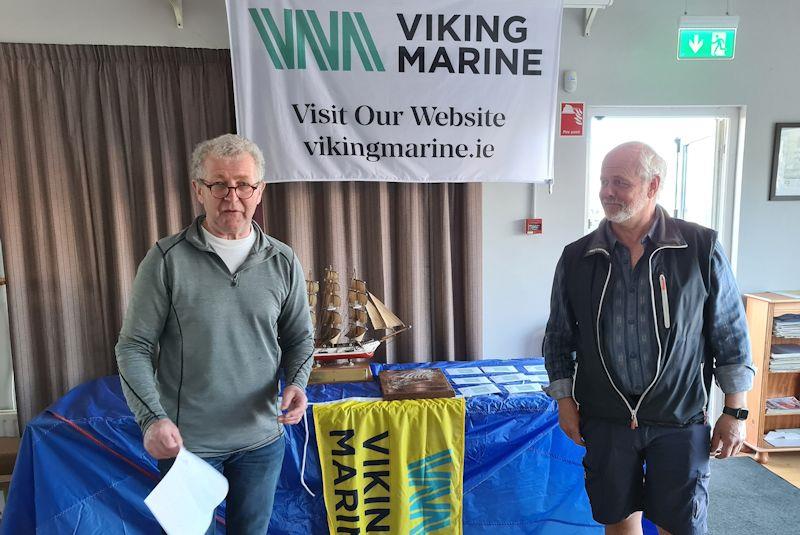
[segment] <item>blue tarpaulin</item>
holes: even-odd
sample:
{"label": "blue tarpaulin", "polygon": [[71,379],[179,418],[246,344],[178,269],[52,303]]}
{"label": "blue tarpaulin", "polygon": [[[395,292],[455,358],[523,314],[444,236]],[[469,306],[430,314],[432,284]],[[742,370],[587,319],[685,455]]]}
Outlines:
{"label": "blue tarpaulin", "polygon": [[[118,376],[109,376],[78,386],[29,423],[23,437],[0,530],[1,534],[53,534],[74,533],[120,534],[159,533],[159,527],[142,501],[158,481],[156,462],[143,450],[141,433],[122,395]],[[592,520],[588,502],[583,486],[582,449],[574,444],[558,429],[556,404],[543,394],[510,395],[501,387],[503,394],[467,398],[467,409],[463,509],[464,534],[602,534],[602,528]],[[327,527],[311,407],[304,422],[310,427],[307,448],[305,423],[286,427],[286,453],[269,534],[288,535],[327,534]],[[355,397],[381,397],[378,382],[309,386],[308,394],[311,404]],[[542,364],[542,359],[405,365],[372,365],[375,376],[382,369],[401,369],[414,366],[447,367],[513,365],[523,372],[523,365]],[[301,485],[301,469],[305,452],[304,480],[313,497]]]}

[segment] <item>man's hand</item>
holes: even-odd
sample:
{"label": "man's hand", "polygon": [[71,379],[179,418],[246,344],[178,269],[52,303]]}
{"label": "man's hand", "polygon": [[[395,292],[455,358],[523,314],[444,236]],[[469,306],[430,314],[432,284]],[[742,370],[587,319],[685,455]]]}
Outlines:
{"label": "man's hand", "polygon": [[584,441],[580,433],[579,424],[580,419],[578,406],[572,397],[566,397],[558,400],[559,414],[559,424],[561,428],[568,437],[579,446],[585,446]]}
{"label": "man's hand", "polygon": [[745,435],[745,422],[726,414],[722,414],[717,421],[714,428],[711,441],[710,453],[720,460],[737,454],[742,447]]}
{"label": "man's hand", "polygon": [[183,444],[182,438],[177,427],[170,419],[166,418],[159,420],[148,427],[144,436],[144,446],[147,452],[157,460],[176,457]]}
{"label": "man's hand", "polygon": [[281,411],[284,411],[284,414],[278,416],[278,422],[287,425],[297,424],[305,413],[307,406],[307,398],[305,392],[297,386],[291,385],[284,388],[282,395]]}

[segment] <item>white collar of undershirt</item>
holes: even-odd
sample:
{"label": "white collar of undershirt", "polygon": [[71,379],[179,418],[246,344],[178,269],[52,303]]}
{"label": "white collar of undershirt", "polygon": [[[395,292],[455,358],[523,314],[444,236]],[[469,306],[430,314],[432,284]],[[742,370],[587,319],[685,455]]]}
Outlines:
{"label": "white collar of undershirt", "polygon": [[231,250],[237,250],[241,248],[245,248],[249,251],[249,250],[255,242],[256,236],[251,227],[251,231],[246,237],[238,239],[229,239],[221,238],[213,234],[201,225],[202,231],[209,245],[215,248],[221,248]]}
{"label": "white collar of undershirt", "polygon": [[235,273],[248,257],[256,240],[256,232],[252,230],[247,237],[239,239],[225,239],[214,235],[204,227],[201,227],[206,240],[209,245],[222,260],[225,264],[231,273]]}

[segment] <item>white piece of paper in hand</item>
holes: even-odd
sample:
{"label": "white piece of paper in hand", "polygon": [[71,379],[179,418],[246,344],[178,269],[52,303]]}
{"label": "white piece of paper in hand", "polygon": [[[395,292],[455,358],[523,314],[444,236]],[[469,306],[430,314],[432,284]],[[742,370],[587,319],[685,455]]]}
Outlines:
{"label": "white piece of paper in hand", "polygon": [[216,507],[223,501],[228,492],[228,481],[223,475],[199,457],[186,450],[181,448],[172,467],[161,481],[145,499],[145,503],[168,535],[201,535],[205,533],[212,521]]}

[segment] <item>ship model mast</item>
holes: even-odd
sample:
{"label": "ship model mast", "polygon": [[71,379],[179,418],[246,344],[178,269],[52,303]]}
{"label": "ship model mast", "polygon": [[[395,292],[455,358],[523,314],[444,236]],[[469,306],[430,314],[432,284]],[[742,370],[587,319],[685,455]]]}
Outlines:
{"label": "ship model mast", "polygon": [[312,280],[311,274],[309,271],[309,279],[306,280],[307,295],[310,311],[312,325],[315,331],[316,330],[317,324],[317,317],[316,312],[319,289],[319,282]]}
{"label": "ship model mast", "polygon": [[[315,339],[315,359],[319,362],[358,359],[369,359],[382,342],[410,328],[382,302],[367,289],[366,282],[357,278],[354,273],[347,290],[348,327],[345,333],[342,315],[340,311],[341,304],[339,277],[338,273],[330,266],[325,269],[321,292],[319,327]],[[312,320],[316,317],[317,294],[320,290],[318,282],[309,280],[307,284],[307,288]],[[384,331],[382,335],[376,331]]]}
{"label": "ship model mast", "polygon": [[315,340],[315,346],[320,347],[324,345],[336,345],[342,333],[342,319],[339,309],[341,302],[338,273],[329,266],[325,271],[322,290],[321,315],[321,323],[319,333]]}

